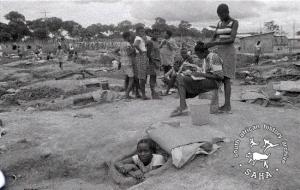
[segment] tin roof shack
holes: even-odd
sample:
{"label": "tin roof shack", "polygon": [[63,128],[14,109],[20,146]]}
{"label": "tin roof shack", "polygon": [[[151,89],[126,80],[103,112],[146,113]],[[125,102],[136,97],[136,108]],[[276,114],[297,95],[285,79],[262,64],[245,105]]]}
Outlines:
{"label": "tin roof shack", "polygon": [[274,32],[268,32],[270,33],[257,34],[249,36],[241,37],[237,37],[239,38],[240,46],[239,52],[241,53],[245,53],[254,54],[256,42],[261,41],[262,49],[262,53],[273,53],[274,48],[273,50],[274,44],[273,46],[274,40]]}
{"label": "tin roof shack", "polygon": [[286,36],[282,35],[274,35],[273,52],[275,54],[285,54],[289,53],[288,38]]}
{"label": "tin roof shack", "polygon": [[288,39],[288,46],[291,53],[300,53],[300,37],[298,38],[292,38]]}

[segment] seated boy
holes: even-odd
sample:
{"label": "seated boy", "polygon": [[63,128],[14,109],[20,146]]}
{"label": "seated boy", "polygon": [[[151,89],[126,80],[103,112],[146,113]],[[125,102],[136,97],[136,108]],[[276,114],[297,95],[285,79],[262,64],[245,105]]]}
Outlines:
{"label": "seated boy", "polygon": [[168,94],[170,90],[170,89],[175,87],[177,73],[179,73],[185,70],[187,68],[183,67],[185,68],[182,67],[183,63],[187,62],[188,63],[193,64],[193,60],[191,56],[189,55],[188,54],[188,50],[186,49],[181,49],[180,55],[182,56],[179,59],[175,60],[174,64],[172,68],[169,72],[165,74],[163,81],[167,84],[167,89],[165,93],[165,95],[169,95]]}
{"label": "seated boy", "polygon": [[165,162],[163,155],[155,154],[154,153],[156,150],[154,142],[150,139],[143,139],[138,142],[137,147],[137,154],[123,160],[119,162],[115,163],[115,167],[123,174],[131,176],[137,179],[138,180],[142,180],[146,177],[143,175],[162,166]]}
{"label": "seated boy", "polygon": [[203,65],[201,69],[195,65],[187,63],[183,65],[194,67],[197,71],[188,69],[177,75],[178,90],[180,98],[180,106],[171,113],[171,117],[182,115],[183,111],[187,109],[186,99],[195,97],[201,93],[207,92],[216,89],[218,89],[223,78],[222,61],[220,57],[215,53],[209,52],[208,48],[205,47],[203,42],[197,42],[197,45],[195,47],[195,53],[200,59],[204,59]]}

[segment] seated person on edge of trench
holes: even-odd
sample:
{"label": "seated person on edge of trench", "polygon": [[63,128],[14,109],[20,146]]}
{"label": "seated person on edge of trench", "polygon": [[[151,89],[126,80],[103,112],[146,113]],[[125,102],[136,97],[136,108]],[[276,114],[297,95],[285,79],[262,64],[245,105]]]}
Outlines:
{"label": "seated person on edge of trench", "polygon": [[[163,82],[167,84],[167,89],[164,95],[168,95],[170,90],[170,89],[175,87],[176,79],[177,74],[185,70],[186,68],[187,67],[181,68],[181,66],[186,62],[192,64],[193,64],[193,60],[191,56],[188,54],[188,50],[184,48],[180,51],[181,58],[180,56],[179,60],[178,58],[175,58],[175,61],[173,66],[171,70],[167,73],[165,75],[163,79]],[[192,69],[191,67],[190,69]]]}
{"label": "seated person on edge of trench", "polygon": [[205,47],[203,42],[199,41],[194,49],[197,56],[201,59],[203,59],[203,64],[201,69],[195,65],[190,64],[186,63],[185,65],[193,66],[197,68],[196,72],[188,69],[177,75],[177,79],[178,91],[180,98],[180,106],[171,113],[171,117],[182,115],[183,111],[187,110],[186,98],[193,98],[197,96],[202,93],[217,89],[218,89],[222,81],[223,77],[222,65],[223,65],[221,58],[215,53],[211,52]]}
{"label": "seated person on edge of trench", "polygon": [[153,170],[160,168],[161,166],[165,164],[165,160],[163,156],[158,154],[154,154],[156,151],[156,147],[154,142],[150,139],[142,139],[138,142],[137,147],[137,154],[123,160],[119,162],[115,163],[115,167],[116,167],[118,171],[125,175],[131,176],[135,178],[140,181],[144,180],[146,175],[144,174],[149,173]]}

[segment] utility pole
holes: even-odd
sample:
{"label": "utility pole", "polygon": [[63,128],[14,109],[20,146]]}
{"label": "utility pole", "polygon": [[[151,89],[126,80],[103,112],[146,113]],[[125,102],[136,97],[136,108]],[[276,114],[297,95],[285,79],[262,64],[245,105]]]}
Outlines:
{"label": "utility pole", "polygon": [[44,16],[45,22],[47,18],[47,13],[50,13],[46,11],[40,12],[45,15]]}

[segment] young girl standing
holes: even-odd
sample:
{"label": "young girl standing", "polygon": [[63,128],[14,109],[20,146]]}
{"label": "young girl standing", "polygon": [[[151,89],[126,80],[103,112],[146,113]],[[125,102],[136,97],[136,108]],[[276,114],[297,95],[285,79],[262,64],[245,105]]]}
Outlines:
{"label": "young girl standing", "polygon": [[149,61],[147,55],[146,42],[145,38],[146,38],[145,34],[145,30],[143,26],[138,26],[136,29],[136,36],[134,42],[134,46],[136,50],[137,55],[136,56],[136,67],[137,65],[138,76],[140,87],[142,94],[142,98],[143,100],[147,100],[149,99],[146,95],[146,89],[145,91],[146,85],[146,81],[148,73],[147,73],[149,65]]}
{"label": "young girl standing", "polygon": [[217,9],[217,13],[220,19],[213,37],[211,42],[206,43],[205,46],[209,48],[217,45],[217,52],[223,61],[224,82],[225,100],[224,105],[220,109],[221,111],[230,112],[231,110],[231,105],[230,101],[231,93],[231,79],[235,79],[236,62],[235,64],[236,56],[234,44],[238,28],[238,21],[234,19],[229,16],[229,7],[225,4],[220,4]]}
{"label": "young girl standing", "polygon": [[124,32],[122,36],[124,40],[125,41],[120,44],[120,50],[119,52],[121,56],[121,59],[120,59],[123,69],[123,70],[125,74],[127,78],[128,76],[128,84],[126,90],[125,98],[128,99],[132,99],[132,98],[129,94],[132,89],[134,81],[134,77],[133,64],[132,60],[135,52],[135,50],[131,44],[131,33],[129,32]]}
{"label": "young girl standing", "polygon": [[59,44],[58,49],[56,53],[56,57],[57,56],[59,62],[59,66],[62,71],[63,67],[63,58],[64,54],[61,44],[60,46]]}

